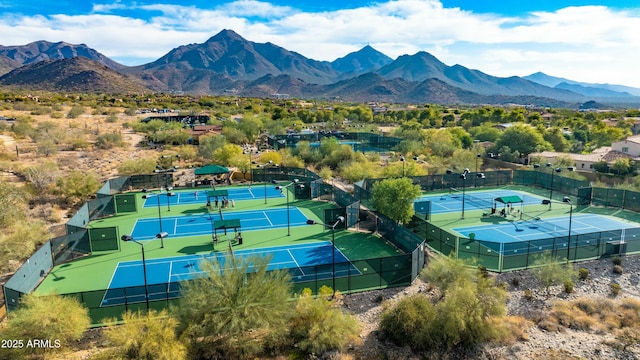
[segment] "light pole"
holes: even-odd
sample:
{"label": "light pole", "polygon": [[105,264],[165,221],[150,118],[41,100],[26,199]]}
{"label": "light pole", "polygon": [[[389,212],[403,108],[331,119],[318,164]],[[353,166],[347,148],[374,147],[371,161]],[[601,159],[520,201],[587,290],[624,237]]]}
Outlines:
{"label": "light pole", "polygon": [[[290,187],[289,186],[297,184],[300,181],[297,179],[292,179],[294,180],[290,183],[284,186],[278,186],[276,185],[275,188],[276,190],[285,191],[286,193],[286,199],[287,219],[287,229],[288,231],[287,236],[290,236],[290,217],[289,202],[289,198],[288,194],[289,192],[286,188]],[[273,184],[278,184],[276,180],[273,180]]]}
{"label": "light pole", "polygon": [[262,165],[263,169],[263,173],[264,191],[264,203],[267,204],[267,190],[266,171],[268,165],[269,167],[272,163],[271,159],[270,161],[269,159],[268,163]]}
{"label": "light pole", "polygon": [[[467,176],[470,172],[469,168],[465,168],[463,172],[459,175],[460,179],[462,179],[463,188],[462,193],[462,205],[461,218],[464,219],[465,205],[465,198],[466,180]],[[446,172],[448,174],[453,174],[453,171],[448,169]]]}
{"label": "light pole", "polygon": [[[550,187],[549,204],[549,210],[551,210],[552,202],[552,194],[553,190],[554,174],[555,172],[559,173],[563,170],[560,168],[556,168],[554,169],[552,168],[551,173],[551,183]],[[552,167],[552,163],[547,163],[546,166],[550,168]]]}
{"label": "light pole", "polygon": [[[250,148],[244,153],[248,153],[249,157],[249,164],[250,182],[250,186],[252,186],[253,179],[252,164],[254,163],[252,160],[252,154],[253,152],[251,148]],[[256,154],[258,154],[258,151],[256,151]]]}
{"label": "light pole", "polygon": [[563,202],[568,203],[570,207],[570,215],[568,231],[567,255],[567,263],[569,263],[570,252],[571,236],[572,216],[572,212],[573,208],[571,200],[568,196],[564,196],[563,198]]}
{"label": "light pole", "polygon": [[400,160],[402,163],[402,177],[405,177],[405,158],[404,156],[400,156]]}
{"label": "light pole", "polygon": [[167,192],[166,193],[168,205],[168,212],[170,212],[170,197],[174,195],[171,191],[173,190],[173,187],[169,186],[166,188]]}
{"label": "light pole", "polygon": [[[335,228],[341,223],[345,221],[345,218],[342,216],[338,216],[335,223],[332,225],[322,223],[318,223],[326,227],[331,228],[332,236],[331,245],[332,243],[332,284],[333,296],[335,297],[336,288],[335,281],[335,249],[336,251],[335,242]],[[317,224],[312,219],[307,222],[313,224]]]}
{"label": "light pole", "polygon": [[[479,153],[476,154],[475,163],[475,173],[478,174],[478,160],[481,156],[481,154]],[[474,179],[474,187],[477,187],[477,181],[478,180]]]}
{"label": "light pole", "polygon": [[[159,223],[159,233],[163,233],[162,222],[161,212],[160,199],[161,193],[159,193],[156,195],[157,199],[158,217]],[[161,248],[163,248],[163,241],[161,238]]]}
{"label": "light pole", "polygon": [[141,246],[142,252],[143,277],[145,290],[145,298],[147,310],[149,310],[149,297],[147,281],[145,256],[144,246],[145,245],[135,240],[132,236],[128,235],[122,235],[121,240],[125,242],[133,242]]}

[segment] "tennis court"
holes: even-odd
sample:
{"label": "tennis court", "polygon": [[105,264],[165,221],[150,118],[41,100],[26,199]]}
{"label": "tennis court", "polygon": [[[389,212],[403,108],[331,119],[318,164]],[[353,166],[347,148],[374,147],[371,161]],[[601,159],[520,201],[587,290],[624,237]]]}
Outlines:
{"label": "tennis court", "polygon": [[154,239],[159,232],[167,232],[169,237],[182,237],[203,235],[212,233],[213,222],[221,220],[239,219],[242,231],[247,231],[287,227],[288,222],[286,217],[289,216],[289,223],[291,227],[298,226],[307,225],[307,218],[298,207],[290,207],[287,216],[287,208],[274,208],[262,210],[240,211],[223,211],[221,219],[219,211],[215,211],[198,215],[189,215],[173,217],[162,217],[161,222],[161,230],[159,218],[145,218],[137,219],[133,228],[131,235],[135,240],[147,240]]}
{"label": "tennis court", "polygon": [[[143,207],[148,208],[153,207],[157,207],[159,202],[160,206],[202,204],[206,204],[207,200],[207,192],[212,189],[203,187],[187,191],[172,191],[173,196],[168,196],[166,192],[158,193],[159,192],[145,194],[146,196]],[[281,191],[276,189],[273,185],[265,187],[258,185],[252,187],[230,188],[223,188],[228,194],[227,199],[236,201],[264,199],[266,194],[266,198],[278,198],[286,196]]]}
{"label": "tennis court", "polygon": [[[360,273],[356,267],[351,263],[340,250],[332,246],[331,242],[318,242],[318,243],[272,247],[233,251],[236,259],[254,255],[271,256],[271,260],[268,266],[268,270],[286,269],[290,271],[294,282],[332,278],[332,271],[335,266],[335,277],[343,277]],[[145,261],[149,297],[150,301],[154,300],[179,297],[179,282],[192,279],[203,274],[200,265],[203,260],[210,260],[215,258],[223,264],[225,253],[216,252],[205,255],[194,255],[152,259]],[[145,301],[144,274],[142,260],[119,262],[114,272],[102,302],[101,306],[112,306]],[[302,268],[319,265],[328,265],[321,267],[321,272],[307,273]],[[335,263],[331,262],[335,256]]]}
{"label": "tennis court", "polygon": [[[493,207],[495,202],[494,199],[501,197],[516,196],[520,197],[524,202],[512,205],[514,206],[540,204],[544,198],[527,193],[511,190],[494,190],[492,191],[465,191],[464,198],[464,206],[465,210],[487,210]],[[431,201],[431,214],[435,214],[453,212],[459,212],[462,210],[463,198],[462,192],[458,189],[453,189],[447,194],[423,196],[417,199],[416,202]],[[498,204],[500,207],[502,204]]]}
{"label": "tennis court", "polygon": [[[567,237],[569,234],[569,216],[558,217],[539,219],[535,217],[517,221],[487,225],[454,228],[453,230],[469,238],[474,238],[477,240],[488,240],[496,242],[496,244],[505,243],[525,242],[533,240],[550,239],[557,237]],[[613,231],[624,229],[636,228],[637,224],[624,222],[605,216],[594,214],[580,214],[571,216],[571,233],[572,237],[576,235],[598,232]]]}

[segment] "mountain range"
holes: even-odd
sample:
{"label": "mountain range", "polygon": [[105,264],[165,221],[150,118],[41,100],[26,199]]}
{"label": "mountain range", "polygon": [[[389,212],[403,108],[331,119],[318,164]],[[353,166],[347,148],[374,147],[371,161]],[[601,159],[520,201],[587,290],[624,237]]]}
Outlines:
{"label": "mountain range", "polygon": [[269,97],[275,95],[314,99],[411,103],[470,104],[517,104],[559,107],[574,107],[589,100],[618,105],[640,104],[640,89],[618,85],[582,83],[538,73],[523,77],[497,77],[459,65],[448,66],[429,53],[422,51],[412,55],[403,55],[394,60],[368,45],[361,49],[331,62],[314,60],[271,43],[256,43],[245,39],[231,30],[224,30],[202,43],[179,46],[153,62],[137,66],[124,66],[83,44],[75,45],[62,42],[55,43],[40,41],[20,46],[0,46],[0,86],[11,88],[83,92],[170,92],[200,95],[236,94],[240,96]]}

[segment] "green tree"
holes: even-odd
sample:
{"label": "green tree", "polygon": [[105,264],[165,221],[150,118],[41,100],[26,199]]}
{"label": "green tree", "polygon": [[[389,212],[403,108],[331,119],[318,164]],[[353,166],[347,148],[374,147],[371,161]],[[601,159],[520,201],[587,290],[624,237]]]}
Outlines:
{"label": "green tree", "polygon": [[257,256],[238,258],[227,257],[202,262],[200,266],[205,275],[184,284],[179,305],[175,310],[179,323],[178,333],[189,342],[191,354],[196,358],[204,359],[217,358],[245,358],[254,357],[262,351],[266,345],[282,342],[288,330],[286,326],[293,307],[289,301],[291,294],[290,275],[285,271],[268,271],[269,258]]}
{"label": "green tree", "polygon": [[74,170],[64,177],[60,177],[57,182],[57,186],[60,192],[66,197],[67,201],[73,201],[87,199],[98,191],[101,185],[96,175],[90,172],[89,173],[77,170]]}
{"label": "green tree", "polygon": [[225,145],[225,137],[221,135],[207,135],[199,137],[198,154],[199,156],[210,161],[213,157],[214,151],[221,147]]}
{"label": "green tree", "polygon": [[[90,320],[87,309],[82,306],[74,297],[63,297],[59,295],[38,296],[33,294],[27,294],[21,298],[19,308],[10,315],[8,322],[1,332],[2,339],[18,340],[23,342],[23,348],[5,349],[0,353],[0,357],[7,359],[32,358],[37,355],[42,356],[46,353],[59,352],[69,349],[71,343],[80,339],[84,332],[90,326]],[[34,339],[47,339],[53,342],[50,347],[27,346],[27,342]],[[55,340],[59,340],[59,347],[56,347]]]}
{"label": "green tree", "polygon": [[633,172],[634,165],[632,160],[628,158],[617,158],[619,159],[615,159],[613,165],[612,163],[611,169],[614,173],[620,176],[624,176],[629,174]]}
{"label": "green tree", "polygon": [[546,142],[540,133],[535,129],[529,126],[521,125],[516,125],[506,129],[496,144],[496,148],[508,147],[513,152],[518,152],[522,156],[526,156],[531,153],[546,150],[550,150],[551,148],[550,144]]}
{"label": "green tree", "polygon": [[545,131],[543,136],[544,140],[551,144],[555,152],[567,152],[570,147],[570,142],[567,140],[562,131],[559,127],[555,127]]}
{"label": "green tree", "polygon": [[264,126],[263,121],[258,118],[252,117],[247,117],[245,116],[239,123],[238,127],[245,135],[249,142],[254,142],[260,133]]}
{"label": "green tree", "polygon": [[419,185],[414,185],[411,179],[407,178],[398,178],[396,179],[387,179],[377,182],[372,189],[372,200],[375,207],[379,212],[387,216],[393,220],[403,223],[409,222],[415,212],[414,211],[413,203],[416,198],[421,195],[421,189]]}
{"label": "green tree", "polygon": [[178,323],[176,319],[170,316],[166,310],[158,311],[152,309],[148,313],[134,312],[125,312],[121,322],[112,321],[109,327],[105,329],[104,335],[113,347],[109,350],[98,355],[94,360],[105,359],[116,359],[176,360],[187,359],[187,347],[177,338],[176,331]]}
{"label": "green tree", "polygon": [[615,127],[607,126],[603,122],[599,121],[593,125],[591,131],[590,142],[592,146],[596,147],[609,146],[613,142],[623,139],[628,135],[628,132],[623,129]]}
{"label": "green tree", "polygon": [[331,296],[334,291],[324,285],[316,298],[312,297],[309,288],[305,290],[298,300],[290,324],[291,337],[297,348],[306,354],[321,354],[333,350],[341,350],[351,341],[356,340],[359,333],[359,324],[356,318],[349,314],[345,313]]}
{"label": "green tree", "polygon": [[217,163],[226,166],[232,165],[233,159],[242,157],[247,158],[242,153],[242,149],[239,145],[228,144],[216,149],[213,153],[212,160]]}

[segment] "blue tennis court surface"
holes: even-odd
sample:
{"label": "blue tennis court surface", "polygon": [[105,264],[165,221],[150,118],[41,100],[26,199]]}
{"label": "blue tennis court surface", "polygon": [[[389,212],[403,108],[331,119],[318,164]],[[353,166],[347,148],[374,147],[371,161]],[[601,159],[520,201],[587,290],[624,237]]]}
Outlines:
{"label": "blue tennis court surface", "polygon": [[[178,237],[204,235],[212,233],[213,222],[221,219],[218,211],[214,211],[209,214],[179,216],[177,217],[162,217],[162,231],[167,232],[169,237]],[[287,208],[272,208],[264,210],[238,211],[223,211],[223,217],[225,220],[236,219],[240,219],[241,231],[247,231],[285,227],[287,226]],[[137,240],[145,240],[154,239],[156,235],[160,232],[160,222],[158,218],[144,218],[136,220],[131,236]],[[307,218],[298,207],[289,207],[290,226],[298,226],[307,225]]]}
{"label": "blue tennis court surface", "polygon": [[[152,207],[158,207],[158,199],[161,206],[176,205],[199,204],[205,205],[207,201],[207,191],[213,190],[209,188],[204,187],[186,191],[172,191],[173,196],[167,196],[167,192],[157,193],[147,193],[143,207],[147,208]],[[258,185],[252,187],[232,188],[220,188],[227,191],[228,195],[227,199],[236,201],[262,199],[265,199],[265,190],[267,198],[277,198],[286,196],[279,190],[275,189],[275,186],[271,185],[265,187]]]}
{"label": "blue tennis court surface", "polygon": [[[285,246],[233,251],[236,259],[253,255],[271,256],[271,260],[268,266],[268,270],[286,269],[290,271],[294,281],[306,281],[316,279],[331,279],[334,266],[331,257],[335,256],[335,276],[340,277],[361,273],[336,247],[335,249],[329,241],[308,244]],[[213,253],[206,255],[193,255],[145,260],[149,296],[149,300],[155,300],[179,297],[179,282],[192,279],[203,275],[200,265],[202,260],[224,259],[225,253]],[[142,260],[119,262],[100,306],[110,306],[145,301],[144,276]],[[315,269],[314,273],[308,273]]]}
{"label": "blue tennis court surface", "polygon": [[[569,233],[569,216],[561,216],[563,217],[546,218],[539,220],[524,220],[505,223],[466,227],[452,229],[468,238],[472,232],[476,240],[486,240],[503,243],[525,242],[531,240],[537,240],[558,237],[567,237]],[[573,214],[571,221],[571,236],[596,232],[636,228],[637,225],[616,220],[608,217],[595,214]]]}
{"label": "blue tennis court surface", "polygon": [[[535,204],[540,204],[544,198],[527,193],[511,190],[494,190],[492,191],[466,191],[464,196],[465,202],[465,210],[487,210],[493,207],[494,203],[494,199],[501,197],[512,196],[519,196],[523,201],[522,205]],[[462,210],[462,192],[456,192],[448,194],[424,196],[417,199],[416,202],[428,200],[431,201],[431,214],[454,212],[458,212]],[[512,205],[516,207],[520,206],[520,203]]]}

